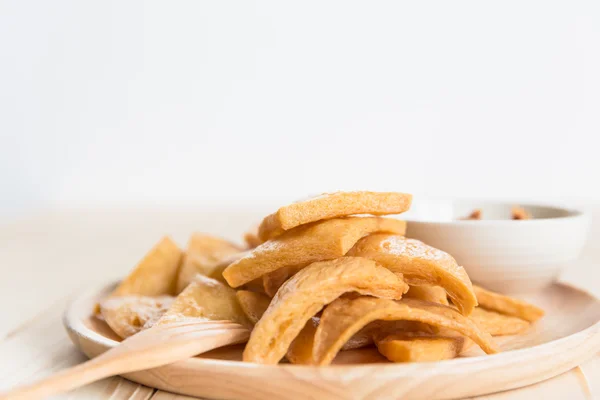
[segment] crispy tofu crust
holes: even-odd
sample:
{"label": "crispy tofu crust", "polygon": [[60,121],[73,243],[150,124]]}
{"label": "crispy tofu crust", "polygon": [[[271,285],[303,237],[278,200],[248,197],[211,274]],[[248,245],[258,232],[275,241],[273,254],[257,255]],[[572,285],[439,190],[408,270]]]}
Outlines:
{"label": "crispy tofu crust", "polygon": [[482,348],[488,354],[496,353],[497,349],[491,340],[490,335],[482,331],[470,320],[451,307],[436,304],[412,299],[403,299],[398,301],[364,296],[355,299],[339,298],[326,307],[322,314],[320,323],[315,336],[313,350],[313,361],[318,365],[328,365],[349,338],[369,323],[378,320],[397,320],[416,321],[452,330],[470,338]]}
{"label": "crispy tofu crust", "polygon": [[[285,356],[289,362],[296,364],[310,364],[312,359],[312,350],[314,334],[319,322],[319,317],[312,317],[305,325],[301,331],[291,344]],[[262,293],[241,290],[236,293],[239,302],[244,312],[250,321],[254,324],[258,322],[268,307],[271,299]],[[342,350],[349,350],[361,348],[369,345],[373,343],[371,329],[363,329],[356,334],[343,346]]]}
{"label": "crispy tofu crust", "polygon": [[409,291],[405,294],[404,298],[411,298],[419,300],[427,301],[444,305],[449,305],[446,290],[440,286],[424,285],[416,286],[418,285],[414,285],[409,287]]}
{"label": "crispy tofu crust", "polygon": [[247,246],[247,249],[252,249],[258,246],[264,242],[258,237],[258,236],[257,232],[253,231],[249,231],[244,234],[243,239]]}
{"label": "crispy tofu crust", "polygon": [[297,273],[280,288],[263,316],[255,326],[243,355],[244,361],[266,364],[277,364],[283,357],[293,341],[304,327],[307,321],[320,311],[324,306],[345,293],[354,292],[381,297],[399,299],[409,288],[399,276],[367,259],[355,257],[344,257],[334,260],[314,263]]}
{"label": "crispy tofu crust", "polygon": [[283,267],[262,276],[262,280],[265,293],[270,297],[274,297],[278,289],[292,276],[304,267],[299,267],[289,266],[287,267]]}
{"label": "crispy tofu crust", "polygon": [[530,322],[534,322],[541,318],[544,314],[544,312],[541,308],[521,300],[487,290],[477,285],[473,285],[473,289],[479,303],[479,306],[485,309],[509,316],[513,316]]}
{"label": "crispy tofu crust", "polygon": [[199,273],[217,280],[223,280],[221,275],[222,271],[218,271],[218,265],[225,259],[241,252],[243,250],[236,245],[224,239],[217,237],[200,233],[194,233],[189,240],[186,253],[183,258],[183,262],[178,275],[176,293],[182,292],[193,279],[196,274]]}
{"label": "crispy tofu crust", "polygon": [[406,222],[394,219],[375,217],[350,217],[332,219],[318,222],[293,229],[272,240],[264,243],[250,252],[248,256],[244,257],[228,266],[223,272],[223,276],[230,286],[237,287],[264,275],[284,267],[293,266],[300,268],[314,262],[333,259],[344,256],[360,238],[374,232],[386,232],[402,234],[405,232]]}
{"label": "crispy tofu crust", "polygon": [[238,301],[234,290],[222,283],[214,279],[198,274],[194,279],[176,298],[171,306],[163,316],[158,320],[157,325],[180,322],[192,319],[199,319],[217,321],[232,321],[248,327],[253,326],[244,313]]}
{"label": "crispy tofu crust", "polygon": [[[238,289],[251,291],[263,294],[267,294],[264,288],[263,281],[262,277],[253,280],[239,287],[238,288]],[[227,284],[225,280],[223,281]]]}
{"label": "crispy tofu crust", "polygon": [[286,353],[286,358],[290,363],[297,364],[311,364],[312,358],[312,351],[315,333],[319,323],[319,318],[313,317],[308,320],[302,329],[290,345]]}
{"label": "crispy tofu crust", "polygon": [[153,297],[133,295],[124,296],[110,297],[100,302],[100,312],[105,321],[114,332],[120,337],[124,339],[152,326],[167,310],[172,304],[174,297],[165,295]]}
{"label": "crispy tofu crust", "polygon": [[[293,364],[301,364],[308,365],[312,364],[312,352],[316,330],[319,324],[320,318],[314,317],[308,321],[295,339],[294,339],[286,353],[286,359]],[[373,344],[373,339],[371,329],[367,326],[351,337],[342,347],[341,351],[348,351],[366,347]]]}
{"label": "crispy tofu crust", "polygon": [[356,242],[355,246],[349,251],[347,255],[370,258],[394,272],[402,273],[408,285],[433,285],[443,287],[463,315],[469,315],[477,304],[477,299],[473,290],[471,282],[464,268],[458,265],[454,259],[448,254],[414,239],[408,239],[400,235],[386,234],[372,234]]}
{"label": "crispy tofu crust", "polygon": [[528,329],[530,325],[528,321],[512,316],[504,315],[494,311],[486,310],[480,307],[476,307],[473,311],[469,318],[482,330],[488,332],[491,336],[514,335],[522,333]]}
{"label": "crispy tofu crust", "polygon": [[244,313],[251,323],[255,325],[260,319],[269,306],[271,299],[264,294],[245,290],[240,290],[235,293],[239,303]]}
{"label": "crispy tofu crust", "polygon": [[111,296],[139,295],[145,296],[175,295],[177,275],[183,253],[175,243],[168,237],[164,237],[149,251],[133,270],[120,284],[113,292]]}
{"label": "crispy tofu crust", "polygon": [[415,333],[402,333],[390,335],[375,341],[377,347],[380,353],[393,362],[425,362],[438,361],[455,358],[473,342],[471,340],[460,335],[433,335],[425,333],[413,332]]}
{"label": "crispy tofu crust", "polygon": [[258,237],[263,241],[273,238],[285,231],[307,223],[333,218],[359,214],[385,215],[402,213],[409,209],[412,201],[412,195],[403,193],[358,191],[354,192],[342,192],[328,193],[279,208],[276,212],[264,218],[258,229]]}

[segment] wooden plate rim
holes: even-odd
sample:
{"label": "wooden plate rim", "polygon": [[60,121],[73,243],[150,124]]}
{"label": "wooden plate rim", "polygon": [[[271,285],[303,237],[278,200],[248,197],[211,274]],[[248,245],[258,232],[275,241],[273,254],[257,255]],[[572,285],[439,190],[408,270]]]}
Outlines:
{"label": "wooden plate rim", "polygon": [[[405,364],[353,364],[343,365],[313,366],[289,364],[263,365],[239,361],[224,360],[203,358],[191,358],[177,363],[184,363],[201,364],[207,366],[246,369],[254,369],[258,367],[262,370],[275,369],[281,369],[298,371],[330,370],[341,371],[350,369],[354,371],[367,370],[376,366],[379,372],[393,373],[395,375],[420,374],[434,366],[447,368],[452,366],[463,367],[481,367],[483,363],[492,363],[496,366],[508,365],[517,360],[522,363],[525,358],[536,357],[537,353],[554,348],[550,353],[559,352],[562,347],[588,336],[596,339],[595,351],[589,353],[592,358],[600,349],[600,319],[588,327],[570,335],[541,344],[521,349],[506,351],[498,354],[456,358],[450,360]],[[77,305],[84,301],[97,296],[116,286],[119,281],[115,281],[109,284],[95,285],[90,289],[83,290],[69,302],[63,316],[63,323],[67,331],[96,343],[109,347],[113,347],[119,343],[96,332],[85,325],[76,315]],[[564,282],[556,282],[552,285],[559,285],[589,297],[596,302],[596,306],[600,308],[600,299],[586,290]],[[466,372],[461,368],[461,373]]]}

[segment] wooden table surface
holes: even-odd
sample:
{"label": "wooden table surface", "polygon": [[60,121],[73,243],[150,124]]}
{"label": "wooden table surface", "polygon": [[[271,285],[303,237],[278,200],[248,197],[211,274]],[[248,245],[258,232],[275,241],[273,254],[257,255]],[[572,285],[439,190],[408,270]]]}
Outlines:
{"label": "wooden table surface", "polygon": [[[61,324],[61,315],[70,298],[86,288],[124,276],[145,252],[166,232],[183,246],[192,231],[203,231],[238,240],[245,228],[255,223],[264,212],[234,212],[226,211],[202,213],[181,210],[176,212],[137,211],[60,212],[41,214],[9,223],[0,224],[0,312],[0,391],[36,379],[81,362],[85,359],[70,342]],[[492,400],[541,398],[548,399],[600,399],[600,355],[591,353],[589,361],[562,375],[541,383],[517,390],[479,397]],[[154,390],[118,377],[100,381],[56,398],[61,399],[185,399],[189,397]],[[561,280],[577,285],[600,297],[600,249],[597,245],[600,234],[600,226],[594,225],[591,230],[590,239],[581,259],[562,275]]]}

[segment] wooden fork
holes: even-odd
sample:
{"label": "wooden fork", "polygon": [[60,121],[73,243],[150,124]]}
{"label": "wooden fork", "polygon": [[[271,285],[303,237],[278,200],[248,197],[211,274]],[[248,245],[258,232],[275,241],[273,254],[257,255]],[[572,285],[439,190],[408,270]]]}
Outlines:
{"label": "wooden fork", "polygon": [[10,392],[0,395],[0,399],[21,400],[38,399],[64,392],[107,377],[136,371],[149,369],[179,361],[222,346],[246,342],[249,336],[249,330],[241,325],[230,321],[215,321],[195,319],[190,319],[182,322],[154,326],[126,339],[118,345],[95,358],[29,385],[18,388]]}

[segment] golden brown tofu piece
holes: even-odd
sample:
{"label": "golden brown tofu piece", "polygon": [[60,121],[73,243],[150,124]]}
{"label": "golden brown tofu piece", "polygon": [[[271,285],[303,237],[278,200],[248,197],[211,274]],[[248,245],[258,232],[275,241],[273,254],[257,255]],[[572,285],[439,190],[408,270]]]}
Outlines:
{"label": "golden brown tofu piece", "polygon": [[378,320],[390,321],[395,320],[415,321],[455,331],[461,335],[469,337],[487,353],[492,354],[498,351],[492,341],[490,335],[482,331],[470,320],[451,307],[436,304],[412,299],[404,299],[397,301],[372,297],[362,296],[354,299],[346,298],[339,298],[327,306],[322,314],[319,326],[315,335],[313,351],[313,360],[318,365],[328,365],[349,338],[369,323]]}
{"label": "golden brown tofu piece", "polygon": [[197,319],[217,321],[232,321],[247,327],[251,327],[252,325],[244,313],[237,299],[235,290],[216,280],[198,274],[194,279],[176,298],[171,306],[163,316],[158,320],[157,325],[180,322],[192,319]]}
{"label": "golden brown tofu piece", "polygon": [[122,296],[110,297],[100,302],[100,312],[105,321],[114,332],[119,336],[124,339],[152,326],[167,310],[171,305],[174,299],[174,296],[157,296],[155,297],[132,295]]}
{"label": "golden brown tofu piece", "polygon": [[[291,344],[286,354],[286,359],[293,364],[300,364],[309,365],[313,364],[312,353],[314,338],[319,322],[319,317],[312,317],[305,325],[301,331]],[[341,352],[359,349],[373,344],[373,339],[371,330],[368,326],[351,337],[344,345],[341,350]]]}
{"label": "golden brown tofu piece", "polygon": [[463,315],[469,315],[477,304],[477,300],[473,291],[471,282],[465,270],[448,254],[414,239],[408,239],[400,235],[386,234],[371,234],[357,242],[355,246],[347,254],[351,256],[366,257],[375,261],[394,272],[402,273],[408,285],[431,285],[443,287]]}
{"label": "golden brown tofu piece", "polygon": [[373,340],[373,328],[368,325],[356,333],[342,346],[341,350],[344,351],[362,348],[370,345],[374,343]]}
{"label": "golden brown tofu piece", "polygon": [[544,314],[544,312],[541,308],[521,300],[511,297],[493,292],[476,285],[473,285],[473,289],[476,295],[480,307],[488,310],[497,312],[504,315],[513,316],[530,322],[534,322],[541,318]]}
{"label": "golden brown tofu piece", "polygon": [[271,299],[264,294],[245,290],[240,290],[235,293],[239,303],[244,313],[252,324],[255,325],[260,319],[269,306]]}
{"label": "golden brown tofu piece", "polygon": [[264,218],[258,229],[258,237],[264,241],[275,237],[285,231],[301,225],[326,219],[361,214],[381,215],[398,214],[406,211],[411,207],[412,195],[403,193],[356,191],[354,192],[343,192],[327,193],[282,207],[272,214]]}
{"label": "golden brown tofu piece", "polygon": [[314,337],[319,322],[318,318],[313,317],[308,320],[302,329],[292,342],[289,347],[286,353],[286,357],[289,362],[295,364],[301,364],[308,365],[312,364],[312,352]]}
{"label": "golden brown tofu piece", "polygon": [[494,311],[486,310],[480,307],[476,307],[473,311],[469,318],[474,321],[477,326],[482,330],[488,332],[491,336],[513,335],[520,334],[527,330],[530,325],[528,321],[512,316],[504,315]]}
{"label": "golden brown tofu piece", "polygon": [[401,333],[384,337],[375,341],[377,347],[380,353],[393,362],[425,362],[438,361],[455,358],[471,343],[470,339],[460,335],[451,335],[445,336],[422,333]]}
{"label": "golden brown tofu piece", "polygon": [[222,261],[239,253],[243,250],[236,245],[226,240],[221,238],[199,233],[194,233],[189,240],[187,250],[184,256],[177,283],[177,293],[182,292],[193,279],[195,275],[199,273],[217,280],[223,280],[221,275],[222,271],[218,267]]}
{"label": "golden brown tofu piece", "polygon": [[317,314],[324,306],[345,293],[353,292],[387,298],[400,298],[409,288],[399,276],[369,260],[355,257],[344,257],[334,260],[314,263],[300,271],[285,283],[279,290],[261,319],[255,326],[244,352],[243,360],[264,364],[277,364],[286,353],[291,343],[300,332],[308,320]]}
{"label": "golden brown tofu piece", "polygon": [[[237,288],[242,290],[246,290],[259,293],[266,294],[263,283],[263,281],[262,277],[253,280]],[[227,284],[226,280],[224,282]]]}
{"label": "golden brown tofu piece", "polygon": [[416,286],[418,285],[413,285],[409,287],[409,291],[405,294],[404,298],[412,298],[414,299],[432,302],[444,305],[449,305],[446,290],[440,286],[424,285]]}
{"label": "golden brown tofu piece", "polygon": [[403,234],[406,227],[406,222],[394,219],[375,217],[350,217],[325,220],[293,229],[272,240],[268,241],[251,251],[249,255],[231,264],[223,272],[223,276],[231,287],[238,287],[264,275],[284,267],[292,266],[300,268],[314,262],[333,259],[344,256],[353,245],[361,238],[373,232],[389,232]]}
{"label": "golden brown tofu piece", "polygon": [[287,267],[280,268],[267,274],[263,275],[262,280],[265,293],[272,298],[274,297],[278,289],[292,276],[304,267],[289,266]]}
{"label": "golden brown tofu piece", "polygon": [[[313,337],[319,322],[319,317],[313,317],[306,323],[304,327],[290,345],[285,355],[289,362],[297,364],[310,364],[312,359],[312,353]],[[268,307],[271,299],[264,294],[241,290],[236,293],[239,302],[248,319],[254,324],[258,322]],[[342,350],[348,350],[361,348],[373,343],[370,331],[362,330],[356,334],[343,346]]]}
{"label": "golden brown tofu piece", "polygon": [[258,246],[264,242],[260,239],[258,235],[258,226],[256,226],[244,234],[243,239],[247,246],[247,249],[252,249]]}
{"label": "golden brown tofu piece", "polygon": [[133,295],[150,296],[173,295],[175,294],[177,275],[183,253],[175,243],[168,237],[165,237],[151,249],[132,271],[120,284],[113,292],[110,296],[118,296]]}

